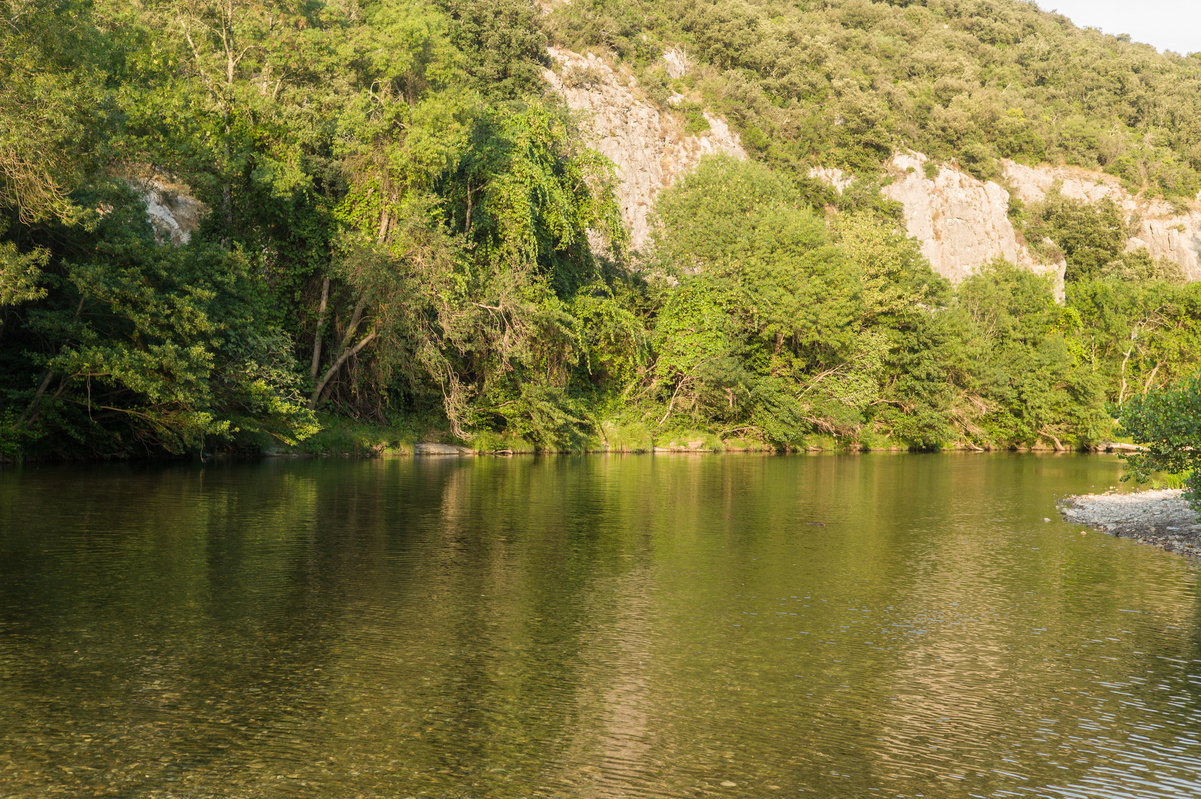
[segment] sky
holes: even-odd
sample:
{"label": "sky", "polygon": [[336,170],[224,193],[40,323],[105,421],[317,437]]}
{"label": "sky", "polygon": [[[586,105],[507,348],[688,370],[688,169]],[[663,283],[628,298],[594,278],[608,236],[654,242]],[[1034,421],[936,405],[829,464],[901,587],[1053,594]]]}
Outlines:
{"label": "sky", "polygon": [[1161,51],[1170,50],[1183,54],[1201,51],[1201,0],[1037,0],[1039,7],[1047,11],[1056,11],[1072,20],[1079,27],[1093,27],[1112,35],[1128,33],[1134,41],[1151,44]]}

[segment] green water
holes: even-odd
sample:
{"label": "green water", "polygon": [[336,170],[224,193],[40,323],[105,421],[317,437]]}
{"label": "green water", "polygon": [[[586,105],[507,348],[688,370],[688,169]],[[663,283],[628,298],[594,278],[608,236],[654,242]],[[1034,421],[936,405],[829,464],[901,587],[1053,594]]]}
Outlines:
{"label": "green water", "polygon": [[1108,456],[946,455],[793,456],[679,456],[282,462],[171,468],[103,467],[0,470],[0,797],[697,797],[701,796],[1172,797],[1201,795],[1201,630],[1197,568],[1180,557],[1061,522],[1054,496],[1116,486],[1121,464]]}

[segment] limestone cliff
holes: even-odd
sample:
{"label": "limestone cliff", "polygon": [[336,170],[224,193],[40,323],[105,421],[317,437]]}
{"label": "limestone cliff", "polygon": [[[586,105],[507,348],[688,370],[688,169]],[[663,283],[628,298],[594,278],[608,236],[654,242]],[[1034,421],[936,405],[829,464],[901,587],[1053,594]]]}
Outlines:
{"label": "limestone cliff", "polygon": [[[710,130],[690,136],[674,115],[663,113],[645,98],[632,75],[613,70],[605,61],[592,54],[583,55],[553,47],[549,52],[555,62],[556,70],[546,70],[545,77],[554,90],[563,96],[569,108],[582,114],[585,128],[594,147],[614,162],[619,180],[618,197],[634,250],[643,247],[649,239],[648,217],[657,194],[679,175],[694,168],[703,155],[721,153],[747,158],[738,137],[720,117],[707,113],[703,114]],[[674,74],[684,74],[689,65],[683,52],[672,50],[665,57],[666,67]]]}
{"label": "limestone cliff", "polygon": [[[935,166],[921,153],[908,152],[894,156],[885,169],[893,181],[882,190],[884,195],[902,204],[907,232],[919,241],[934,270],[957,283],[997,256],[1034,271],[1055,274],[1060,293],[1066,263],[1042,263],[1019,239],[1008,216],[1010,191],[995,182],[982,182],[948,165]],[[1040,202],[1055,185],[1067,197],[1092,203],[1111,198],[1137,232],[1127,242],[1128,251],[1146,247],[1153,257],[1166,257],[1179,264],[1188,280],[1201,280],[1201,194],[1193,208],[1182,213],[1169,203],[1129,193],[1112,175],[1076,167],[1028,166],[1009,161],[1002,161],[1004,180],[1024,203]],[[809,174],[843,192],[852,178],[836,168],[815,168]]]}
{"label": "limestone cliff", "polygon": [[1009,161],[1003,161],[1005,179],[1023,202],[1032,203],[1042,201],[1053,186],[1057,185],[1064,196],[1094,204],[1108,197],[1123,211],[1127,223],[1133,223],[1137,233],[1127,241],[1127,250],[1146,247],[1153,257],[1166,257],[1179,264],[1187,278],[1192,281],[1201,279],[1201,212],[1194,208],[1180,214],[1170,203],[1129,193],[1115,177],[1096,171],[1076,167],[1028,166]]}
{"label": "limestone cliff", "polygon": [[994,181],[983,182],[956,169],[944,166],[931,168],[932,177],[926,174],[928,162],[924,155],[910,152],[896,155],[887,165],[894,181],[883,189],[884,195],[903,204],[907,233],[921,242],[922,250],[936,272],[958,283],[998,256],[1033,271],[1054,274],[1061,288],[1066,263],[1043,264],[1020,242],[1008,216],[1009,193]]}
{"label": "limestone cliff", "polygon": [[[747,158],[737,136],[720,117],[704,113],[710,130],[689,136],[676,116],[663,112],[645,98],[633,75],[615,70],[597,56],[551,47],[555,68],[544,73],[547,81],[573,111],[580,112],[592,145],[615,163],[619,181],[618,197],[633,249],[643,248],[649,238],[649,215],[657,194],[678,176],[694,167],[705,154],[721,153]],[[937,272],[958,283],[998,255],[1032,270],[1054,273],[1061,293],[1064,263],[1042,264],[1018,240],[1008,216],[1008,191],[993,182],[984,183],[952,168],[942,167],[932,179],[926,176],[926,157],[917,153],[898,154],[888,166],[894,181],[883,192],[903,204],[907,232],[921,242],[922,250]],[[686,54],[674,49],[664,55],[665,68],[676,78],[687,73],[689,66]],[[811,174],[843,191],[853,178],[835,169],[814,169]]]}
{"label": "limestone cliff", "polygon": [[[649,238],[649,215],[657,194],[679,175],[695,167],[703,155],[718,153],[747,158],[738,137],[718,115],[703,114],[710,130],[690,136],[676,115],[663,112],[646,98],[631,73],[614,69],[598,56],[550,48],[555,67],[544,76],[572,110],[580,112],[592,146],[615,163],[619,180],[618,197],[633,249],[643,248]],[[981,181],[949,165],[934,165],[921,153],[907,152],[895,155],[884,170],[891,179],[882,194],[902,204],[907,233],[916,239],[935,270],[956,284],[998,256],[1030,270],[1054,276],[1058,294],[1062,297],[1065,261],[1045,263],[1022,242],[1009,219],[1010,191],[993,181]],[[1190,281],[1201,279],[1201,210],[1178,211],[1168,203],[1130,194],[1111,175],[1070,167],[1030,166],[1004,161],[1004,181],[1025,203],[1039,202],[1055,184],[1067,196],[1095,203],[1108,196],[1120,207],[1138,232],[1127,242],[1130,250],[1145,246],[1154,257],[1167,257],[1179,264]],[[664,67],[673,78],[686,75],[690,67],[686,53],[674,48],[663,56]],[[834,168],[814,168],[809,175],[843,191],[854,178]]]}
{"label": "limestone cliff", "polygon": [[[921,153],[908,152],[895,155],[886,166],[886,185],[881,193],[901,204],[907,233],[921,244],[921,250],[936,272],[958,283],[998,256],[1032,271],[1054,275],[1057,296],[1062,299],[1065,261],[1043,263],[1020,241],[1008,216],[1009,192],[995,182],[982,182],[952,167],[934,165]],[[853,177],[836,168],[813,168],[808,175],[826,183],[841,193],[851,184]]]}

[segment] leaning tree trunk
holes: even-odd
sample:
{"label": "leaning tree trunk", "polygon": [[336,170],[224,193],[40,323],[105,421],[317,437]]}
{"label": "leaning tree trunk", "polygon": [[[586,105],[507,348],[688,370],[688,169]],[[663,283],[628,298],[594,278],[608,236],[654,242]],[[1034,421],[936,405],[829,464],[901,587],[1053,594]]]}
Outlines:
{"label": "leaning tree trunk", "polygon": [[[355,334],[359,328],[368,298],[363,294],[359,298],[346,331],[342,339],[338,356],[316,385],[307,406],[312,411],[320,401],[331,381],[345,362],[360,351],[376,337],[378,330],[373,330],[356,343],[352,344]],[[319,315],[317,338],[311,368],[311,376],[315,380],[319,368],[320,356],[320,326],[325,312],[330,279],[326,278],[323,288],[322,300]],[[391,216],[386,202],[379,223],[377,242],[383,244],[387,238],[391,223]]]}
{"label": "leaning tree trunk", "polygon": [[314,410],[332,379],[347,359],[361,350],[376,337],[376,332],[372,331],[351,348],[345,348],[337,360],[327,371],[311,396],[308,406],[310,410]]}
{"label": "leaning tree trunk", "polygon": [[315,381],[318,375],[322,348],[324,322],[327,309],[330,284],[330,279],[327,275],[323,281],[321,298],[319,307],[310,372],[310,378]]}
{"label": "leaning tree trunk", "polygon": [[310,410],[315,409],[330,382],[348,358],[362,350],[377,335],[374,330],[357,343],[352,344],[356,332],[362,319],[362,315],[366,304],[366,297],[362,296],[357,303],[352,317],[341,342],[341,350],[339,355],[322,377],[315,387],[308,404]]}

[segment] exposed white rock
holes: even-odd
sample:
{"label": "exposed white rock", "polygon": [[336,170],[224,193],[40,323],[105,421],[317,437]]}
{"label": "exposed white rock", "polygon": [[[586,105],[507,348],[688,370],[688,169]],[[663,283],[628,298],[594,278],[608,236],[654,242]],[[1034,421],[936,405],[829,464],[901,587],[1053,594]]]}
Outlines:
{"label": "exposed white rock", "polygon": [[1138,232],[1126,242],[1128,251],[1146,247],[1153,257],[1166,257],[1179,264],[1189,280],[1201,280],[1201,212],[1195,208],[1201,201],[1199,194],[1192,210],[1181,214],[1169,203],[1159,199],[1151,199],[1128,192],[1117,178],[1097,171],[1067,166],[1029,166],[1006,160],[1002,162],[1005,179],[1023,202],[1034,203],[1042,201],[1053,186],[1058,185],[1063,196],[1095,204],[1107,198],[1113,201],[1123,213],[1127,223],[1138,219]]}
{"label": "exposed white rock", "polygon": [[1126,211],[1134,211],[1136,206],[1132,198],[1119,196],[1120,186],[1116,178],[1110,176],[1073,167],[1057,167],[1047,166],[1031,167],[1008,160],[1002,160],[1002,166],[1006,180],[1024,202],[1040,202],[1056,182],[1060,183],[1060,190],[1064,196],[1095,204],[1108,196],[1113,199]]}
{"label": "exposed white rock", "polygon": [[1008,215],[1009,193],[994,181],[983,182],[952,167],[942,166],[932,180],[926,176],[927,157],[918,152],[897,153],[887,166],[895,181],[883,189],[883,195],[902,203],[907,233],[920,242],[922,251],[936,272],[956,283],[975,273],[998,256],[1033,272],[1054,275],[1057,295],[1062,298],[1065,263],[1044,264],[1034,257],[1027,247],[1020,243]]}
{"label": "exposed white rock", "polygon": [[649,239],[648,217],[657,194],[672,183],[675,177],[694,168],[704,155],[722,153],[745,159],[746,155],[737,136],[720,117],[705,113],[710,130],[697,135],[686,135],[681,125],[670,115],[661,115],[655,106],[645,100],[633,77],[617,73],[602,59],[592,54],[582,55],[559,48],[550,48],[549,53],[559,65],[558,73],[547,69],[544,75],[554,90],[563,96],[570,109],[583,113],[591,145],[615,163],[619,182],[617,191],[623,219],[630,233],[632,247],[639,250]]}
{"label": "exposed white rock", "polygon": [[154,227],[156,243],[181,246],[189,242],[191,236],[199,227],[200,221],[207,209],[200,201],[190,195],[185,187],[174,183],[164,176],[156,175],[151,177],[125,178],[130,186],[141,195],[146,204],[149,218]]}
{"label": "exposed white rock", "polygon": [[[601,58],[553,47],[548,52],[558,64],[557,71],[546,70],[545,77],[572,110],[582,113],[591,145],[615,163],[618,180],[618,199],[634,250],[644,247],[649,238],[649,216],[656,196],[679,175],[692,169],[704,155],[720,153],[747,158],[739,139],[722,118],[705,113],[710,130],[690,137],[671,114],[663,114],[645,98],[632,75],[615,71]],[[909,152],[897,154],[887,166],[895,181],[883,190],[884,195],[902,203],[907,234],[917,239],[936,272],[958,283],[998,256],[1034,272],[1051,275],[1061,300],[1066,262],[1043,263],[1019,239],[1008,216],[1009,191],[993,181],[981,181],[953,167],[941,166],[933,179],[925,177],[926,155]],[[1169,257],[1181,266],[1189,280],[1201,280],[1201,209],[1179,215],[1170,204],[1129,194],[1112,176],[1072,167],[1031,167],[1004,160],[1004,178],[1024,202],[1039,202],[1057,182],[1064,195],[1093,203],[1108,197],[1118,204],[1129,221],[1138,219],[1138,233],[1128,241],[1128,250],[1146,246],[1153,256]],[[808,174],[844,192],[854,177],[836,168],[814,168]],[[662,56],[671,77],[684,76],[690,67],[687,53],[676,47]],[[165,217],[160,224],[176,238]]]}
{"label": "exposed white rock", "polygon": [[1180,265],[1187,279],[1191,281],[1201,280],[1201,213],[1194,211],[1184,215],[1176,215],[1165,218],[1144,218],[1140,220],[1140,232],[1127,241],[1127,250],[1134,250],[1145,246],[1153,257],[1166,257]]}
{"label": "exposed white rock", "polygon": [[[951,167],[942,166],[933,180],[925,177],[926,155],[912,152],[897,154],[887,165],[895,180],[882,194],[903,204],[907,232],[921,243],[922,251],[937,272],[957,283],[998,255],[1031,271],[1055,275],[1057,293],[1061,300],[1066,262],[1043,264],[1019,240],[1008,217],[1009,192],[995,182],[982,182]],[[1188,280],[1201,280],[1201,208],[1201,194],[1190,211],[1180,214],[1170,203],[1129,193],[1115,177],[1077,167],[1029,166],[1003,160],[1004,179],[1023,202],[1040,203],[1055,185],[1064,196],[1094,204],[1108,198],[1118,206],[1128,223],[1137,222],[1137,233],[1127,240],[1127,251],[1146,247],[1153,257],[1166,257],[1179,264]],[[808,174],[843,192],[853,179],[836,168],[812,168]]]}
{"label": "exposed white rock", "polygon": [[832,187],[841,195],[853,182],[854,176],[845,172],[837,167],[814,167],[809,170],[808,177],[821,181]]}
{"label": "exposed white rock", "polygon": [[1201,557],[1201,519],[1189,506],[1183,495],[1183,489],[1162,489],[1119,494],[1108,493],[1065,497],[1057,503],[1064,520],[1071,523],[1089,526],[1119,537],[1135,539],[1174,552],[1193,557]]}
{"label": "exposed white rock", "polygon": [[690,68],[690,62],[686,53],[682,48],[677,47],[667,50],[662,57],[668,74],[671,78],[676,79],[684,77],[688,72]]}

